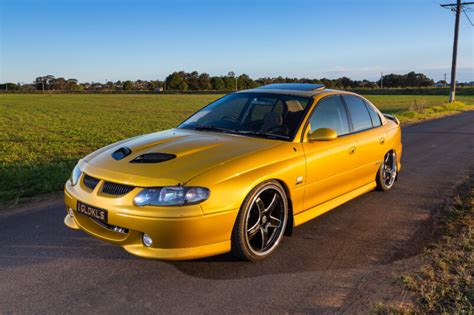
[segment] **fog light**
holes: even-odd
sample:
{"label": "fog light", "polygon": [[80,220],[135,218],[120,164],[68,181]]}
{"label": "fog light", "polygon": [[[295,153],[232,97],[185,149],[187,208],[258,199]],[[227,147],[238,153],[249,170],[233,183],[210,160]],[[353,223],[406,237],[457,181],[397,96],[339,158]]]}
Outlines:
{"label": "fog light", "polygon": [[69,216],[74,217],[74,212],[72,208],[69,208],[68,212]]}
{"label": "fog light", "polygon": [[147,247],[151,247],[153,243],[153,241],[151,237],[147,234],[143,234],[142,240],[144,245]]}

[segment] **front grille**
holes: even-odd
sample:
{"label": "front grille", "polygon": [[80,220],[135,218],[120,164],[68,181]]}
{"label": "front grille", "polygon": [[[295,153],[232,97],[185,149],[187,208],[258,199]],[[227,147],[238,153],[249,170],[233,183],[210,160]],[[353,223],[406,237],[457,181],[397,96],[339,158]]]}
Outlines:
{"label": "front grille", "polygon": [[98,184],[100,180],[96,178],[90,176],[86,174],[84,174],[84,178],[83,181],[84,185],[92,190],[94,190],[97,185]]}
{"label": "front grille", "polygon": [[128,193],[135,188],[132,186],[109,182],[105,182],[102,188],[102,192],[106,194],[115,195],[124,195]]}

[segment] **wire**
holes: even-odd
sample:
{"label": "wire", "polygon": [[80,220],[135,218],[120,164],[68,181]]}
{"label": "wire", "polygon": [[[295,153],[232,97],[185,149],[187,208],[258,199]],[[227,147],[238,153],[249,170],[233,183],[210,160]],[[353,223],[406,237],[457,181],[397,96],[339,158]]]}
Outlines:
{"label": "wire", "polygon": [[[474,26],[474,24],[467,13],[467,11],[471,11],[472,10],[470,7],[466,7],[469,5],[474,4],[474,2],[466,2],[461,4],[461,9],[471,25],[472,26]],[[440,4],[441,7],[445,9],[447,9],[451,11],[455,14],[456,13],[456,9],[455,4],[446,4],[444,5]],[[435,2],[437,1],[433,0],[431,1]]]}
{"label": "wire", "polygon": [[474,25],[470,18],[469,19],[469,15],[467,14],[465,9],[463,8],[465,7],[462,7],[462,11],[463,11],[466,17],[471,25],[472,26],[474,26]]}

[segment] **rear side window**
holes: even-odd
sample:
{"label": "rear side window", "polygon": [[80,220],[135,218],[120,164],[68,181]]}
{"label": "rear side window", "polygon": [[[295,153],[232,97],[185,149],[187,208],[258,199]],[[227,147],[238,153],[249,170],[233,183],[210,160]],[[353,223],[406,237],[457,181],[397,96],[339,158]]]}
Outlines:
{"label": "rear side window", "polygon": [[335,95],[333,96],[325,97],[317,104],[313,113],[309,121],[310,123],[310,131],[312,132],[320,128],[329,128],[335,130],[337,133],[337,135],[344,135],[350,133],[347,116],[343,103],[339,95]]}
{"label": "rear side window", "polygon": [[372,121],[372,125],[375,127],[382,125],[382,123],[380,117],[376,111],[374,109],[372,105],[367,102],[365,102],[365,103],[367,107],[367,111],[368,110]]}
{"label": "rear side window", "polygon": [[364,101],[360,98],[356,96],[350,95],[344,95],[343,97],[347,105],[352,121],[353,127],[355,132],[363,130],[372,128],[372,120],[369,114],[369,112]]}

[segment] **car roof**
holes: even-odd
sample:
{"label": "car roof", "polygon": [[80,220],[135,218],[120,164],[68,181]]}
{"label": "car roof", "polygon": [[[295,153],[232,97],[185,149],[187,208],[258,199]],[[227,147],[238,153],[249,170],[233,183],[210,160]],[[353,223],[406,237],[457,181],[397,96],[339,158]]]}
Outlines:
{"label": "car roof", "polygon": [[259,87],[252,89],[240,91],[236,93],[247,93],[245,92],[260,93],[279,94],[288,95],[292,95],[304,97],[311,97],[320,94],[331,92],[335,92],[337,90],[328,89],[327,90],[323,84],[296,83],[295,83],[279,83],[275,84],[270,84]]}

